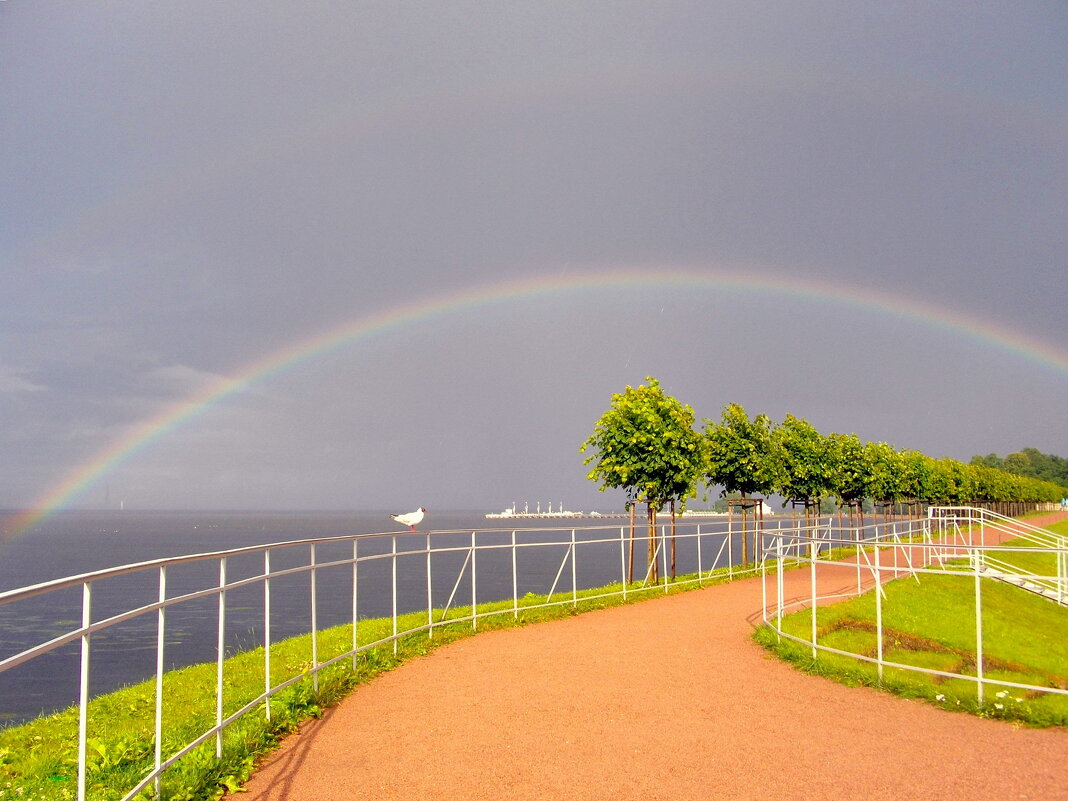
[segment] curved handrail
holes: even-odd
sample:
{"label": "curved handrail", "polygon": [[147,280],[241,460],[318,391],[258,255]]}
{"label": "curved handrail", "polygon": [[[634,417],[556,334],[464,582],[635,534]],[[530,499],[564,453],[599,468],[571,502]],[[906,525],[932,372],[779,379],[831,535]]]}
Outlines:
{"label": "curved handrail", "polygon": [[[779,560],[789,550],[804,569],[806,565],[811,573],[810,592],[799,598],[786,599],[781,579],[782,569],[777,570],[774,596],[768,593],[769,571],[762,571],[765,597],[775,598],[762,609],[763,623],[778,636],[808,647],[814,659],[821,652],[844,656],[875,665],[881,682],[885,668],[895,668],[936,676],[965,679],[975,683],[978,701],[983,704],[985,684],[1068,696],[1068,689],[1017,682],[983,674],[984,646],[982,623],[983,595],[980,588],[979,578],[1008,578],[1026,573],[990,555],[996,553],[1031,553],[1056,555],[1056,576],[1024,576],[1044,580],[1055,592],[1057,597],[1043,596],[1062,605],[1068,600],[1068,547],[1064,538],[1047,531],[1048,537],[1026,536],[1029,546],[1008,546],[975,541],[974,530],[986,510],[956,507],[939,509],[918,529],[908,527],[880,532],[860,550],[854,562],[821,557],[825,544],[846,547],[849,541],[814,532],[787,531],[775,534],[765,547],[765,563]],[[975,585],[977,674],[972,676],[886,660],[883,653],[882,600],[885,581],[907,575],[918,579],[923,575],[975,575]],[[821,643],[817,634],[816,611],[821,602],[860,595],[874,590],[876,613],[876,656],[848,651]],[[830,566],[856,568],[858,577],[855,591],[821,595],[817,590],[819,569]],[[783,630],[782,621],[788,610],[811,609],[811,622],[807,639]],[[1015,571],[1006,577],[991,576],[983,571],[984,565],[997,562]],[[861,582],[861,562],[869,580]],[[1002,533],[1018,534],[1019,530],[1012,526]],[[937,531],[929,521],[938,521]]]}
{"label": "curved handrail", "polygon": [[[86,798],[89,680],[93,635],[136,618],[157,615],[155,740],[156,750],[153,766],[123,798],[128,801],[154,782],[157,787],[162,773],[194,748],[216,738],[216,757],[222,757],[222,732],[236,720],[261,708],[269,719],[273,696],[309,676],[315,683],[322,671],[368,650],[392,644],[396,653],[399,638],[422,632],[432,637],[436,627],[468,622],[474,629],[487,615],[520,614],[519,575],[523,554],[541,551],[560,561],[542,607],[577,604],[580,587],[577,564],[591,548],[618,548],[616,572],[621,588],[598,597],[671,589],[676,584],[705,582],[717,568],[741,575],[754,573],[758,566],[735,566],[733,540],[739,534],[728,521],[678,520],[675,539],[696,543],[693,578],[669,583],[668,526],[661,524],[656,531],[654,557],[640,586],[631,585],[628,575],[626,525],[573,526],[418,532],[384,532],[293,540],[152,560],[56,579],[0,593],[0,608],[80,587],[82,594],[81,624],[0,660],[0,674],[71,643],[80,643],[78,799]],[[216,705],[215,723],[172,752],[163,755],[164,654],[166,649],[167,613],[171,608],[217,596]],[[352,624],[359,620],[356,587],[360,566],[385,562],[390,572],[392,633],[372,642],[359,642],[354,624],[351,646],[323,661],[318,658],[317,578],[351,567],[353,577],[342,590],[352,591]],[[262,692],[224,716],[223,664],[226,660],[227,593],[258,585],[263,587],[263,619],[264,683]],[[272,581],[307,574],[311,581],[309,606],[312,664],[308,670],[272,683],[271,652]],[[92,618],[94,589],[102,582],[134,574],[157,576],[157,599],[138,602],[98,620]],[[480,610],[478,555],[511,553],[512,608]],[[426,573],[426,619],[418,625],[398,630],[398,570],[412,564],[416,573]],[[195,562],[216,563],[219,581],[174,595],[167,595],[168,570]],[[438,565],[464,555],[445,610],[434,609],[432,582]],[[229,578],[226,565],[236,557],[262,558],[262,567],[251,575]],[[448,613],[463,581],[471,582],[470,610],[450,618]],[[300,557],[296,565],[272,567],[272,554],[293,551]],[[327,561],[317,562],[317,548],[345,548],[351,545],[351,555],[332,554]],[[635,542],[649,542],[646,526],[635,529]],[[374,552],[366,545],[373,540],[383,544]],[[398,544],[415,546],[401,550]]]}

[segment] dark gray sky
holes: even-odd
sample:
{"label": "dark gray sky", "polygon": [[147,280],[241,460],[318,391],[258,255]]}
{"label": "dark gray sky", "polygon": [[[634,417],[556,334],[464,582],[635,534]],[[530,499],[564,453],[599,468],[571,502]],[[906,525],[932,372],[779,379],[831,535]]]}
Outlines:
{"label": "dark gray sky", "polygon": [[[644,270],[649,284],[523,296],[465,308],[367,338],[264,378],[148,441],[137,453],[97,474],[71,504],[136,508],[501,508],[515,501],[616,506],[587,482],[577,449],[615,393],[652,375],[705,418],[733,401],[778,420],[792,412],[819,427],[956,458],[1029,446],[1068,456],[1068,9],[1063,2],[668,2],[664,3],[60,2],[11,0],[0,4],[0,209],[0,507],[30,505],[80,474],[142,425],[271,353],[374,314],[508,281]],[[916,304],[1045,346],[1041,356],[1016,353],[907,313]],[[819,290],[814,294],[716,289],[718,276],[742,272],[761,286],[777,275]],[[700,277],[692,287],[657,286],[656,277],[681,270]],[[859,294],[902,305],[901,314],[852,302]]]}

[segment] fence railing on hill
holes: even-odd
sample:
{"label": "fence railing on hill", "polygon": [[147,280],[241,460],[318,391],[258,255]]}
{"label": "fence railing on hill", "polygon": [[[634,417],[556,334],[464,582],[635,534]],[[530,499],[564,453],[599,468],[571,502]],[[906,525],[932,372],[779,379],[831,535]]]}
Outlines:
{"label": "fence railing on hill", "polygon": [[[927,519],[879,522],[849,537],[830,529],[788,530],[766,533],[763,540],[764,623],[782,637],[809,647],[813,660],[820,654],[831,654],[874,665],[880,682],[888,669],[911,671],[945,679],[973,682],[978,704],[986,702],[987,688],[1012,689],[1030,693],[1068,696],[1068,688],[1051,683],[1036,684],[1005,678],[1011,670],[989,668],[983,622],[985,609],[992,603],[984,598],[982,579],[994,579],[1023,587],[1063,606],[1068,602],[1068,538],[983,509],[967,507],[931,507]],[[889,659],[886,651],[901,644],[887,641],[900,635],[885,628],[886,581],[909,576],[919,582],[931,575],[973,576],[975,634],[973,671],[957,672]],[[817,608],[827,603],[870,593],[875,601],[874,654],[866,648],[830,645],[830,635],[821,636]],[[807,593],[787,595],[784,585],[784,562],[788,559],[808,570]],[[810,618],[804,632],[785,632],[783,622],[787,614],[808,609]],[[1020,564],[1027,559],[1046,568],[1040,573]],[[857,539],[865,541],[863,548],[856,549]]]}

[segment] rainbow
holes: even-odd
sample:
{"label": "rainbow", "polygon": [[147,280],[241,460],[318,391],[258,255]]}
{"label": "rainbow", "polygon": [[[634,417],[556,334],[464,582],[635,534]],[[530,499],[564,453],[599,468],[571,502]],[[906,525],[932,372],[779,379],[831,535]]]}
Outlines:
{"label": "rainbow", "polygon": [[912,298],[765,271],[658,267],[654,268],[597,270],[550,276],[535,276],[481,285],[397,305],[324,330],[265,355],[136,425],[120,439],[75,469],[35,502],[32,509],[9,518],[4,539],[20,535],[47,516],[65,507],[102,476],[164,436],[232,396],[297,365],[378,336],[475,309],[531,299],[609,290],[681,288],[700,292],[779,296],[845,307],[913,322],[966,338],[1068,376],[1068,351],[1002,326]]}

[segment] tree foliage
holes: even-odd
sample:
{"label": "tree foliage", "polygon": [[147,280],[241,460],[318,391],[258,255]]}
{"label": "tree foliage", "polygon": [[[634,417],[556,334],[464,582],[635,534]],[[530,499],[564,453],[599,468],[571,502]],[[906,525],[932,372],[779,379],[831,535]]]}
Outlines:
{"label": "tree foliage", "polygon": [[865,498],[873,496],[873,466],[870,462],[872,452],[864,446],[855,433],[850,435],[831,433],[825,440],[828,458],[829,476],[828,491],[838,499],[839,505],[857,502]]}
{"label": "tree foliage", "polygon": [[869,485],[870,497],[877,502],[888,503],[895,503],[908,495],[906,485],[905,459],[903,454],[884,442],[868,442],[864,446],[866,464],[870,472]]}
{"label": "tree foliage", "polygon": [[779,460],[779,467],[777,491],[787,500],[813,502],[828,494],[833,478],[832,456],[826,439],[808,422],[789,414],[775,430],[775,452]]}
{"label": "tree foliage", "polygon": [[744,498],[756,494],[766,494],[775,490],[779,463],[775,455],[772,422],[765,414],[758,414],[751,421],[741,405],[733,403],[723,407],[720,424],[710,420],[705,420],[706,464],[704,470],[706,483],[710,486],[719,485],[723,487],[722,495],[738,492]]}
{"label": "tree foliage", "polygon": [[624,488],[630,501],[648,502],[654,507],[695,496],[698,480],[724,488],[722,494],[776,494],[809,505],[831,494],[842,504],[869,498],[881,503],[974,504],[1016,502],[1031,503],[1056,501],[1068,493],[1068,460],[1027,448],[1002,459],[995,454],[974,457],[968,465],[952,459],[934,459],[916,450],[899,450],[883,442],[862,443],[855,434],[821,434],[808,422],[790,414],[776,427],[763,413],[751,419],[738,403],[723,406],[720,424],[706,419],[703,435],[694,431],[694,410],[664,393],[656,379],[648,378],[648,386],[631,387],[612,397],[612,403],[580,450],[594,450],[584,463],[594,465],[587,477],[602,483],[601,489]]}
{"label": "tree foliage", "polygon": [[1032,447],[1026,447],[1020,451],[1011,453],[1003,458],[994,453],[983,456],[975,455],[969,464],[1002,470],[1013,474],[1068,486],[1068,458],[1043,453]]}
{"label": "tree foliage", "polygon": [[665,394],[656,379],[649,377],[647,386],[627,387],[623,393],[613,395],[610,407],[595,424],[594,432],[580,448],[580,452],[594,451],[583,463],[594,464],[587,477],[602,484],[599,489],[624,488],[630,500],[649,503],[656,507],[672,500],[681,501],[694,496],[705,463],[701,436],[694,430],[695,418],[692,408]]}

